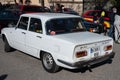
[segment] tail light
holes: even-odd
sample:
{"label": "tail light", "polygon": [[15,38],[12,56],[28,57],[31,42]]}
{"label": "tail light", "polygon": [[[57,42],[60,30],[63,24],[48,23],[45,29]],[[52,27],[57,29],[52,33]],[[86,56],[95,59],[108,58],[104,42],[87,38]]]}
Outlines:
{"label": "tail light", "polygon": [[112,50],[113,46],[112,48],[112,45],[108,45],[104,47],[104,49],[105,51]]}
{"label": "tail light", "polygon": [[76,52],[76,58],[81,58],[79,57],[87,56],[87,51],[78,51],[80,52]]}

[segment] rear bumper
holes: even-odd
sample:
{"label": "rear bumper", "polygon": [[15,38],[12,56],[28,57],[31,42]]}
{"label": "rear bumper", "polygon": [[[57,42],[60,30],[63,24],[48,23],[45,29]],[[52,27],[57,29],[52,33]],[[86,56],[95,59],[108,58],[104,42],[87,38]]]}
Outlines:
{"label": "rear bumper", "polygon": [[85,61],[81,61],[73,63],[66,62],[62,60],[58,59],[58,61],[70,67],[84,67],[90,65],[96,64],[106,60],[114,58],[115,53],[113,52],[109,54],[101,57],[94,58],[90,60]]}

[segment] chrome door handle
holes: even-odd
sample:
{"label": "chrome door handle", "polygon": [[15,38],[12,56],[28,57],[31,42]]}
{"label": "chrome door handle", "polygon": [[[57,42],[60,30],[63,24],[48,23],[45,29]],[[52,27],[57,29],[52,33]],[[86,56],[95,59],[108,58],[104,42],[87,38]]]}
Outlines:
{"label": "chrome door handle", "polygon": [[37,36],[35,37],[42,38],[41,36]]}
{"label": "chrome door handle", "polygon": [[27,34],[24,32],[22,32],[22,34]]}

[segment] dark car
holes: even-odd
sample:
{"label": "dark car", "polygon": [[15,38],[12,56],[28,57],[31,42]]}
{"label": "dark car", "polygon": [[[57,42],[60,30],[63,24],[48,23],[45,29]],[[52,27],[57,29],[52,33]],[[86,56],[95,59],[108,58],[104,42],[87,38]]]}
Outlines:
{"label": "dark car", "polygon": [[79,13],[70,8],[64,8],[63,13],[76,15],[79,15]]}
{"label": "dark car", "polygon": [[1,29],[5,27],[7,27],[14,24],[14,26],[17,22],[19,18],[19,14],[18,16],[15,12],[7,10],[3,10],[5,11],[1,11],[0,14],[0,31],[1,33]]}
{"label": "dark car", "polygon": [[48,7],[44,7],[36,5],[15,5],[8,8],[11,10],[17,11],[19,15],[26,13],[36,13],[43,12],[41,13],[46,12],[51,12],[49,8]]}

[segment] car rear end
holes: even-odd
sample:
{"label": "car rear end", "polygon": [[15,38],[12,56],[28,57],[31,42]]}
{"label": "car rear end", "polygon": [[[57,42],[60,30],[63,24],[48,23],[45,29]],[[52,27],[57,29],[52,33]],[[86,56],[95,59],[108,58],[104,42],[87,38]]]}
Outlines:
{"label": "car rear end", "polygon": [[111,39],[103,41],[87,44],[81,45],[76,46],[74,52],[74,59],[75,63],[72,65],[80,67],[78,66],[84,66],[91,65],[104,61],[113,57],[114,55],[113,50],[112,52],[113,48],[113,40]]}
{"label": "car rear end", "polygon": [[113,51],[113,40],[111,39],[106,40],[97,42],[84,44],[80,45],[76,45],[73,52],[73,60],[72,62],[68,62],[60,60],[57,60],[60,62],[68,66],[69,66],[70,69],[81,68],[87,66],[93,65],[104,61],[107,60],[108,60],[114,57],[115,53]]}

